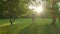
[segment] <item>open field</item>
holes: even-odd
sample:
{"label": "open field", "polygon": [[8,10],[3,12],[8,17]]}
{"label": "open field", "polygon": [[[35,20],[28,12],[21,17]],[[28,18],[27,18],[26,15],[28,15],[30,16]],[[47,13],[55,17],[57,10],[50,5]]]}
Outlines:
{"label": "open field", "polygon": [[[57,27],[55,27],[50,23],[52,23],[52,19],[36,19],[34,23],[32,23],[32,19],[28,18],[22,18],[20,19],[16,19],[13,25],[11,26],[8,19],[0,19],[0,34],[54,34],[54,32],[56,28]],[[58,34],[60,34],[60,24],[58,23],[58,19],[57,22]]]}

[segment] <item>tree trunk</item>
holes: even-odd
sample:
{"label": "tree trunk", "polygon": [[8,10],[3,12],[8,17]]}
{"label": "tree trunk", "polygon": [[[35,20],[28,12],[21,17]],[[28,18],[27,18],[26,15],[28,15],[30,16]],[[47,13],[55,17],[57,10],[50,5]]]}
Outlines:
{"label": "tree trunk", "polygon": [[10,17],[10,22],[12,26],[15,19],[11,18]]}
{"label": "tree trunk", "polygon": [[35,19],[33,16],[32,19],[33,24]]}
{"label": "tree trunk", "polygon": [[53,22],[52,20],[52,24],[55,25],[56,25],[56,16],[54,14],[52,17]]}
{"label": "tree trunk", "polygon": [[35,14],[33,14],[32,17],[32,23],[34,23],[35,19]]}
{"label": "tree trunk", "polygon": [[13,24],[12,19],[10,17],[10,22],[12,26]]}
{"label": "tree trunk", "polygon": [[32,16],[32,23],[34,23],[34,16]]}

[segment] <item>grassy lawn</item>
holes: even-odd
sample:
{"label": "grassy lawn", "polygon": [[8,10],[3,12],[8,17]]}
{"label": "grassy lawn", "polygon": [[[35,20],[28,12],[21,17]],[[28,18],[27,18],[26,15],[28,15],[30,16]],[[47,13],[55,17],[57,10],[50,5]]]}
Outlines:
{"label": "grassy lawn", "polygon": [[[13,25],[11,27],[8,19],[0,19],[0,34],[54,34],[55,28],[52,24],[51,26],[52,20],[53,19],[35,19],[35,21],[36,22],[32,23],[32,19],[28,18],[30,19],[26,18],[28,19],[24,18],[20,18],[22,19],[16,19]],[[57,19],[57,24],[58,32],[59,32],[60,32],[60,24],[59,24]],[[59,33],[57,34],[60,34],[60,33]]]}

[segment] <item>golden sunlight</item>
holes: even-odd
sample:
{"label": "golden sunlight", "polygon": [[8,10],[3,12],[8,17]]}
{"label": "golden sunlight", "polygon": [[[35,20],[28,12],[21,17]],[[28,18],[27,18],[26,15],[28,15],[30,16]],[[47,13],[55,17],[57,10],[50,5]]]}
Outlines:
{"label": "golden sunlight", "polygon": [[32,3],[28,6],[29,8],[30,9],[38,13],[39,13],[43,12],[44,8],[42,5],[42,1],[38,2],[37,1],[35,2],[30,2]]}

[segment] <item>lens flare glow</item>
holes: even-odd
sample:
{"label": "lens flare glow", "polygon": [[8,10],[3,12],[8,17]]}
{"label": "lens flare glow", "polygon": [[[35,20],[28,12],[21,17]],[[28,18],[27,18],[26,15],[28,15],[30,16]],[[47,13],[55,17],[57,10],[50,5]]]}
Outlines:
{"label": "lens flare glow", "polygon": [[34,9],[34,10],[38,12],[42,12],[43,11],[43,7],[41,6],[39,6]]}
{"label": "lens flare glow", "polygon": [[29,8],[30,9],[34,11],[39,13],[43,12],[44,8],[44,2],[41,0],[36,1],[38,0],[34,1],[36,2],[33,1],[30,3]]}
{"label": "lens flare glow", "polygon": [[38,7],[34,6],[29,6],[29,9],[33,9],[33,11],[35,11],[39,13],[43,11],[43,7],[41,6],[36,6]]}

